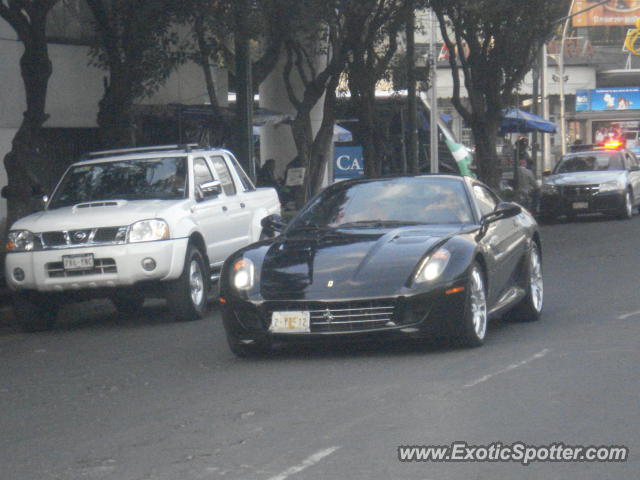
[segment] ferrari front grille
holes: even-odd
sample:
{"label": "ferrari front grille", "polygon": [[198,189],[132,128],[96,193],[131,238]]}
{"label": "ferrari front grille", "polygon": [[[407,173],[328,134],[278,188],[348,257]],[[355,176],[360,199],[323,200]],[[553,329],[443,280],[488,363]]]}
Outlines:
{"label": "ferrari front grille", "polygon": [[394,299],[382,300],[350,301],[344,302],[292,302],[270,306],[269,317],[272,311],[281,311],[285,310],[298,311],[308,311],[310,315],[310,325],[311,333],[338,332],[356,332],[392,328],[398,326],[394,320],[396,307]]}

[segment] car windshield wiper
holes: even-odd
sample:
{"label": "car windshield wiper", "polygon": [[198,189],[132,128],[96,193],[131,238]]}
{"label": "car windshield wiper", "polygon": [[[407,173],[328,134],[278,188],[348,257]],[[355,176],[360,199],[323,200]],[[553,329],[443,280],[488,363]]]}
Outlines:
{"label": "car windshield wiper", "polygon": [[421,225],[420,222],[409,221],[387,220],[368,220],[362,221],[349,222],[337,225],[336,228],[384,228],[389,227],[400,226]]}

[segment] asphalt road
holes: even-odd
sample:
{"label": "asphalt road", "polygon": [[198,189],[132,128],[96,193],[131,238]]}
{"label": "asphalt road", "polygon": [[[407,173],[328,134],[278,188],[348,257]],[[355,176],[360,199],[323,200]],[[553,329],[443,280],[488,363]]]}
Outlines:
{"label": "asphalt road", "polygon": [[[266,480],[311,479],[420,479],[424,480],[483,479],[607,480],[637,478],[640,474],[640,293],[640,216],[626,222],[597,218],[543,227],[543,246],[546,299],[543,320],[532,324],[510,324],[499,321],[492,323],[486,345],[479,349],[393,344],[371,344],[329,348],[287,348],[266,359],[238,360],[228,351],[217,311],[203,321],[175,324],[159,302],[148,304],[141,318],[120,319],[107,303],[94,302],[65,309],[54,332],[26,335],[5,328],[0,336],[0,476],[1,480],[92,479],[142,480],[249,479]],[[531,445],[625,445],[631,449],[627,463],[537,463],[527,466],[516,463],[400,463],[397,458],[398,445],[444,445],[456,441],[477,444],[524,442]]]}

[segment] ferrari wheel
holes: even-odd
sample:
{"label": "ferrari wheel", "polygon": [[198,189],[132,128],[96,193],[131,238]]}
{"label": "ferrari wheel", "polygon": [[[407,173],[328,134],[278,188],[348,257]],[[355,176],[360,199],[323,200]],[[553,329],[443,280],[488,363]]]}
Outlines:
{"label": "ferrari wheel", "polygon": [[268,339],[248,341],[242,338],[237,332],[235,325],[237,321],[234,313],[226,309],[222,309],[222,317],[225,334],[228,345],[233,354],[242,358],[265,356],[269,354],[271,350],[271,343]]}
{"label": "ferrari wheel", "polygon": [[465,313],[460,338],[463,344],[473,347],[479,346],[483,344],[486,336],[488,319],[487,311],[486,294],[483,273],[478,264],[474,263],[471,268],[469,276]]}
{"label": "ferrari wheel", "polygon": [[526,292],[525,296],[508,314],[509,319],[516,321],[520,321],[527,322],[539,320],[543,305],[544,292],[541,261],[539,249],[536,243],[534,242],[529,252],[528,264],[524,270],[526,283]]}

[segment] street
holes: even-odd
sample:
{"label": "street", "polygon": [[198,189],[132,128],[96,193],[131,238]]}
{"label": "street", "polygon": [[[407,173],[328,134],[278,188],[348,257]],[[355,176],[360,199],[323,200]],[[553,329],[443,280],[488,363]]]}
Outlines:
{"label": "street", "polygon": [[[335,479],[509,480],[514,479],[636,479],[639,471],[640,357],[640,215],[626,222],[594,216],[542,227],[545,303],[542,321],[528,324],[492,322],[485,347],[470,349],[432,345],[384,344],[283,348],[268,358],[241,360],[228,350],[216,306],[206,320],[176,323],[160,301],[148,302],[141,317],[121,319],[107,301],[66,307],[59,315],[57,327],[50,333],[24,334],[5,328],[0,335],[0,476],[3,480],[92,479],[143,480],[250,479],[262,480]],[[624,445],[631,450],[626,463],[477,463],[399,462],[397,448],[402,445],[448,445],[459,440],[472,445],[523,442],[529,445]]]}

